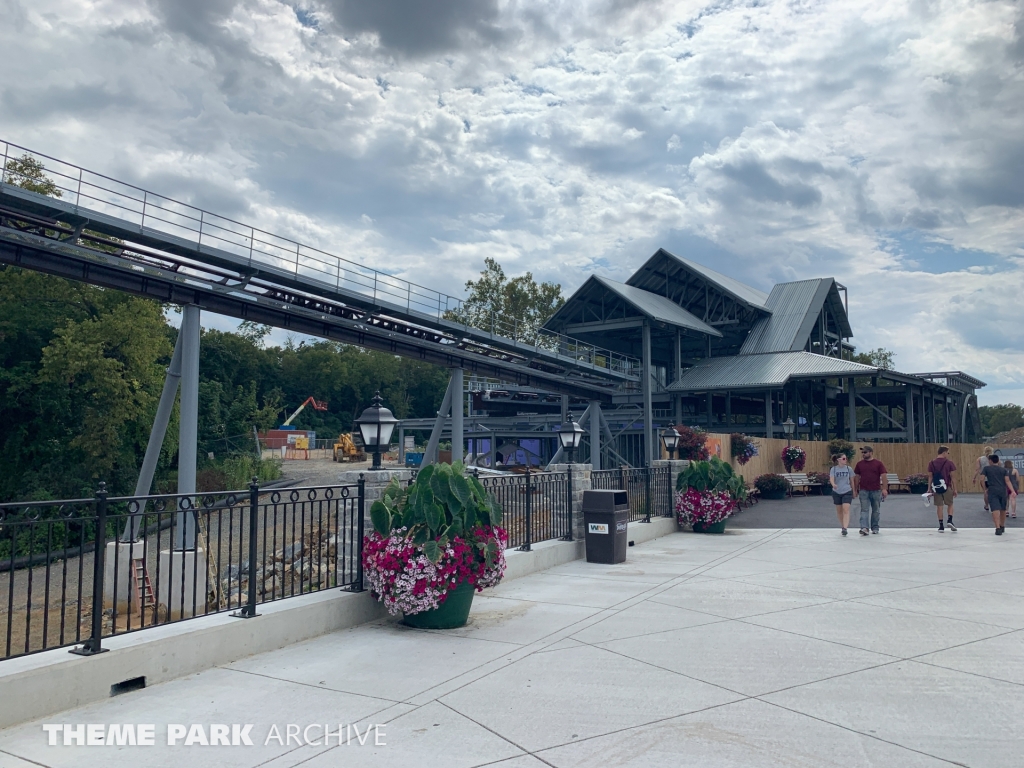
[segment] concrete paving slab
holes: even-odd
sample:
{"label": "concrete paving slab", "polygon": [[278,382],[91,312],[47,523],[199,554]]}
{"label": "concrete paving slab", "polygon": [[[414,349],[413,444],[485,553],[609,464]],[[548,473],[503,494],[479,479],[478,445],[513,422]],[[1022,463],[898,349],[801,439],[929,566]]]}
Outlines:
{"label": "concrete paving slab", "polygon": [[[229,668],[302,684],[378,697],[394,701],[403,701],[424,690],[516,649],[514,644],[454,636],[445,636],[404,627],[394,622],[387,621],[361,626],[342,633],[336,633],[234,663]],[[382,675],[380,665],[385,663],[390,673]]]}
{"label": "concrete paving slab", "polygon": [[722,621],[721,618],[667,604],[645,601],[613,613],[573,635],[575,639],[588,644],[596,644],[629,637],[646,636],[652,634]]}
{"label": "concrete paving slab", "polygon": [[954,593],[955,601],[950,596],[951,588],[945,585],[929,585],[882,594],[860,597],[856,601],[868,604],[950,618],[968,620],[983,624],[1012,629],[1024,629],[1024,597],[1018,595],[963,589],[964,594]]}
{"label": "concrete paving slab", "polygon": [[27,761],[3,751],[0,751],[0,768],[39,768],[40,763],[31,763]]}
{"label": "concrete paving slab", "polygon": [[705,568],[696,570],[701,575],[709,578],[720,579],[729,579],[738,577],[790,570],[798,566],[769,562],[758,560],[744,554],[735,556],[716,564],[712,564]]}
{"label": "concrete paving slab", "polygon": [[828,598],[797,593],[792,591],[742,582],[721,579],[713,580],[690,581],[671,588],[652,597],[650,601],[671,605],[720,617],[733,619],[813,605],[826,602]]}
{"label": "concrete paving slab", "polygon": [[751,617],[748,622],[901,658],[907,658],[994,636],[1005,631],[999,627],[870,605],[852,601],[837,601],[809,607]]}
{"label": "concrete paving slab", "polygon": [[566,575],[562,576],[553,575],[543,572],[505,584],[500,584],[489,592],[493,596],[513,599],[523,599],[560,605],[573,605],[582,607],[605,608],[618,604],[650,589],[652,585],[644,583],[603,581]]}
{"label": "concrete paving slab", "polygon": [[1018,631],[958,646],[942,651],[918,657],[914,660],[921,662],[1014,683],[1024,686],[1024,632]]}
{"label": "concrete paving slab", "polygon": [[918,587],[920,583],[888,578],[848,574],[836,572],[827,572],[820,569],[808,568],[750,576],[738,577],[737,581],[841,600],[878,594]]}
{"label": "concrete paving slab", "polygon": [[[891,657],[768,628],[739,625],[735,620],[603,643],[599,646],[751,697],[890,662]],[[791,659],[801,659],[799,664],[786,663]]]}
{"label": "concrete paving slab", "polygon": [[[117,764],[149,768],[180,765],[201,747],[184,747],[184,739],[173,747],[167,744],[168,724],[202,724],[207,730],[210,723],[253,724],[251,731],[252,746],[214,749],[218,765],[228,768],[248,768],[281,757],[278,768],[294,764],[288,756],[298,745],[282,745],[276,741],[266,742],[274,724],[284,736],[287,724],[331,723],[335,730],[339,723],[353,723],[387,709],[391,703],[381,699],[338,692],[225,669],[214,670],[77,709],[72,714],[50,718],[44,722],[68,723],[131,724],[155,724],[155,743],[152,747],[110,746],[64,746],[60,737],[56,746],[49,746],[40,723],[27,724],[2,731],[2,748],[12,754],[51,768],[102,768]],[[315,755],[318,749],[310,747],[307,756]]]}
{"label": "concrete paving slab", "polygon": [[1021,686],[909,661],[904,661],[768,695],[765,700],[837,725],[853,728],[884,740],[961,765],[991,768],[1019,768],[1024,750],[1024,735],[1020,723]]}
{"label": "concrete paving slab", "polygon": [[522,645],[533,643],[599,612],[599,608],[562,605],[491,596],[494,590],[486,590],[475,596],[469,623],[464,627],[451,630],[437,630],[431,632],[443,636],[451,635],[481,640],[489,640]]}
{"label": "concrete paving slab", "polygon": [[936,584],[987,575],[1000,570],[999,566],[987,567],[981,562],[974,566],[953,564],[911,562],[904,556],[896,557],[888,556],[827,566],[827,570],[845,573],[892,578],[927,584]]}
{"label": "concrete paving slab", "polygon": [[[1003,594],[1010,594],[1018,596],[1024,596],[1024,569],[997,572],[981,576],[951,580],[946,584],[950,587],[962,587],[970,590],[987,591]],[[984,555],[979,552],[979,559],[983,559]]]}
{"label": "concrete paving slab", "polygon": [[[421,768],[425,765],[440,764],[435,758],[444,758],[444,764],[450,768],[465,768],[526,755],[525,751],[439,702],[431,702],[391,721],[387,726],[381,745],[342,745],[323,752],[303,764],[304,768],[335,768],[340,765],[350,768],[377,768],[382,765],[391,768]],[[458,745],[458,750],[452,750],[452,745]]]}
{"label": "concrete paving slab", "polygon": [[587,647],[534,655],[443,697],[441,701],[531,752],[548,747],[698,710],[739,699],[737,694],[595,647]]}
{"label": "concrete paving slab", "polygon": [[844,727],[837,726],[759,701],[750,699],[641,727],[542,751],[538,755],[555,768],[708,768],[896,768],[948,768],[949,763]]}

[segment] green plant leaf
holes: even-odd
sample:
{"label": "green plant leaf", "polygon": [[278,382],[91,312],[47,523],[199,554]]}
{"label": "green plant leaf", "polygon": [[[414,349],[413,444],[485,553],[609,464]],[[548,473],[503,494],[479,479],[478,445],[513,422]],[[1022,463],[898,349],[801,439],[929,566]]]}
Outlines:
{"label": "green plant leaf", "polygon": [[443,504],[450,494],[449,479],[451,470],[449,465],[438,465],[438,469],[430,476],[429,487],[435,498]]}
{"label": "green plant leaf", "polygon": [[387,536],[391,530],[392,516],[386,505],[382,501],[378,500],[371,505],[370,515],[372,523],[376,532],[383,536]]}
{"label": "green plant leaf", "polygon": [[426,541],[423,545],[423,554],[433,563],[437,563],[441,556],[442,550],[437,541]]}
{"label": "green plant leaf", "polygon": [[384,498],[392,500],[399,498],[401,496],[402,490],[399,482],[397,478],[392,478],[384,493]]}
{"label": "green plant leaf", "polygon": [[445,521],[444,508],[439,504],[435,502],[425,508],[425,513],[426,523],[432,531],[436,532],[440,530]]}
{"label": "green plant leaf", "polygon": [[469,507],[473,505],[473,494],[471,486],[465,477],[460,474],[454,474],[451,478],[449,483],[452,495],[460,502],[463,507]]}
{"label": "green plant leaf", "polygon": [[489,521],[492,526],[500,526],[503,520],[503,511],[501,505],[492,497],[488,496],[485,503],[489,517]]}
{"label": "green plant leaf", "polygon": [[456,461],[451,464],[452,473],[456,476],[463,476],[465,473],[465,464],[461,461]]}
{"label": "green plant leaf", "polygon": [[477,477],[471,475],[466,478],[467,482],[468,482],[477,501],[481,503],[485,501],[487,497],[487,492],[483,485]]}
{"label": "green plant leaf", "polygon": [[413,543],[416,545],[422,545],[430,539],[430,535],[429,532],[425,526],[418,526],[415,530],[413,537]]}

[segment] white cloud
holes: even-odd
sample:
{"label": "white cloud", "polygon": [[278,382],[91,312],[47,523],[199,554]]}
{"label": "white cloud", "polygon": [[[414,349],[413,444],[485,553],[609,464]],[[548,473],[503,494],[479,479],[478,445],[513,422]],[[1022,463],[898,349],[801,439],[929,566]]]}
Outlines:
{"label": "white cloud", "polygon": [[616,0],[458,0],[448,16],[426,17],[408,0],[379,0],[374,9],[339,0],[237,2],[233,0],[0,0],[5,76],[0,82],[0,135],[377,267],[386,267],[433,288],[456,292],[494,254],[510,272],[529,271],[573,289],[593,270],[623,278],[659,245],[682,250],[760,288],[780,279],[829,274],[848,285],[858,346],[890,346],[903,370],[956,366],[993,383],[993,397],[1024,389],[1024,354],[1012,329],[998,344],[984,331],[987,317],[1011,330],[1024,259],[1024,44],[1019,6],[1010,0],[913,2],[620,2]]}

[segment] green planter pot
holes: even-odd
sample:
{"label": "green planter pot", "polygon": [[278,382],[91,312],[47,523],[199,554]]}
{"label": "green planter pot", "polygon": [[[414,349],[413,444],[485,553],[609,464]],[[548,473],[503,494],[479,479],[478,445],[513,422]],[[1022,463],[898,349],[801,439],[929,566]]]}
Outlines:
{"label": "green planter pot", "polygon": [[694,523],[692,527],[695,533],[700,533],[721,534],[725,532],[727,520],[723,520],[712,524]]}
{"label": "green planter pot", "polygon": [[455,589],[450,591],[446,599],[439,608],[415,614],[404,616],[402,623],[411,627],[425,629],[448,629],[462,627],[467,623],[475,591],[475,587],[468,581],[463,581]]}
{"label": "green planter pot", "polygon": [[772,491],[765,491],[760,493],[760,498],[768,500],[781,500],[785,499],[787,494],[785,490],[774,490]]}

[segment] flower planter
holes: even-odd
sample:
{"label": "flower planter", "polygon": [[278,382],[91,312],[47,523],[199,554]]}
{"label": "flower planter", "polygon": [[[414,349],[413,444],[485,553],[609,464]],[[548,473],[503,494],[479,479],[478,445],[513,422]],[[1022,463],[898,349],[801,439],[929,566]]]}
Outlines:
{"label": "flower planter", "polygon": [[928,484],[923,484],[921,485],[910,485],[909,490],[911,494],[921,495],[928,491]]}
{"label": "flower planter", "polygon": [[716,523],[707,524],[697,522],[693,523],[692,528],[695,533],[721,534],[725,533],[727,520],[724,519]]}
{"label": "flower planter", "polygon": [[781,500],[786,499],[787,493],[784,489],[780,490],[763,491],[759,494],[761,499],[770,500]]}
{"label": "flower planter", "polygon": [[448,592],[447,597],[440,607],[414,614],[404,616],[402,623],[411,627],[423,629],[448,629],[462,627],[467,623],[475,590],[474,586],[467,580]]}

